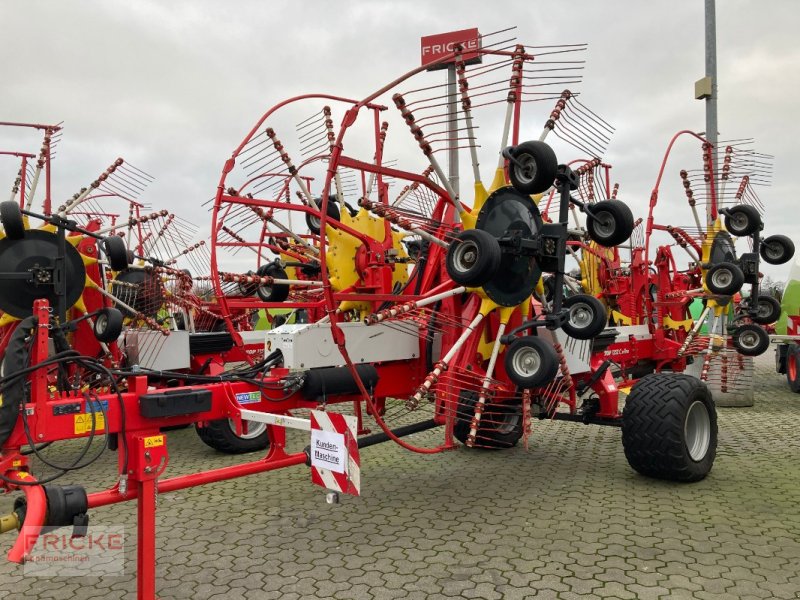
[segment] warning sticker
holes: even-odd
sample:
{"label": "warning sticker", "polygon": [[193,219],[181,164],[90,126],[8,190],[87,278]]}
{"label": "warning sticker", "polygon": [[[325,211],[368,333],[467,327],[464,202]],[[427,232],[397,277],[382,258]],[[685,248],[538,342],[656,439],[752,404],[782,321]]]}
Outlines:
{"label": "warning sticker", "polygon": [[165,442],[164,435],[159,435],[157,436],[152,436],[144,438],[144,448],[151,448],[156,447],[163,446]]}
{"label": "warning sticker", "polygon": [[74,415],[74,433],[77,435],[92,432],[93,422],[94,424],[95,433],[105,429],[105,419],[103,414],[95,411],[95,413],[81,414]]}
{"label": "warning sticker", "polygon": [[257,403],[261,401],[261,393],[258,391],[254,391],[250,392],[236,393],[235,395],[236,399],[239,404],[246,404]]}

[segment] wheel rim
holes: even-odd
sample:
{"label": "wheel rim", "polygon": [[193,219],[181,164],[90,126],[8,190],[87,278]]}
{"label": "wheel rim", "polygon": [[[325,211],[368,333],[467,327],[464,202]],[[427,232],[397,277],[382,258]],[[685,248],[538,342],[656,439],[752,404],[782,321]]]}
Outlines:
{"label": "wheel rim", "polygon": [[478,247],[473,241],[461,241],[454,250],[453,257],[453,265],[459,273],[466,273],[476,264],[478,257]]}
{"label": "wheel rim", "polygon": [[594,316],[594,312],[588,304],[584,303],[575,303],[570,309],[569,319],[570,325],[577,329],[586,329],[592,323]]}
{"label": "wheel rim", "polygon": [[747,350],[753,350],[758,346],[759,342],[759,336],[753,331],[746,331],[738,337],[739,345],[743,348]]}
{"label": "wheel rim", "polygon": [[685,419],[684,432],[686,448],[692,460],[698,462],[703,459],[706,455],[710,446],[711,432],[711,422],[708,410],[703,401],[695,401],[690,406]]}
{"label": "wheel rim", "polygon": [[309,216],[309,220],[308,225],[309,223],[310,228],[315,229],[318,231],[322,230],[321,229],[321,218],[314,216]]}
{"label": "wheel rim", "polygon": [[594,220],[593,226],[594,232],[599,236],[603,238],[610,238],[615,232],[616,228],[613,216],[608,211],[602,211],[592,216]]}
{"label": "wheel rim", "polygon": [[497,421],[495,430],[500,434],[508,434],[515,430],[519,422],[520,416],[517,412],[502,413],[502,420]]}
{"label": "wheel rim", "polygon": [[789,380],[793,382],[797,380],[797,361],[795,353],[790,353],[787,357],[787,373]]}
{"label": "wheel rim", "polygon": [[95,330],[101,333],[107,329],[108,323],[108,318],[106,314],[101,314],[96,317],[95,323]]}
{"label": "wheel rim", "polygon": [[532,155],[526,154],[515,157],[516,162],[515,171],[517,178],[523,183],[529,183],[533,181],[536,176],[538,169],[536,161]]}
{"label": "wheel rim", "polygon": [[523,377],[530,377],[538,373],[541,367],[541,358],[538,352],[534,348],[525,347],[515,352],[512,362],[513,367],[516,373]]}
{"label": "wheel rim", "polygon": [[773,260],[780,260],[783,255],[782,249],[780,244],[776,243],[770,244],[765,244],[765,252],[766,256]]}
{"label": "wheel rim", "polygon": [[733,275],[731,271],[727,269],[719,269],[712,274],[712,282],[715,287],[724,289],[728,287],[732,284],[733,280]]}
{"label": "wheel rim", "polygon": [[[238,436],[240,439],[249,440],[254,439],[261,435],[266,429],[266,423],[243,420],[242,422],[244,431]],[[232,431],[236,434],[236,422],[230,419],[228,421]]]}
{"label": "wheel rim", "polygon": [[738,212],[730,215],[730,224],[734,230],[738,231],[742,231],[746,229],[749,221],[747,216],[744,213]]}
{"label": "wheel rim", "polygon": [[772,316],[772,305],[767,302],[759,302],[757,306],[757,315],[759,318],[766,319]]}

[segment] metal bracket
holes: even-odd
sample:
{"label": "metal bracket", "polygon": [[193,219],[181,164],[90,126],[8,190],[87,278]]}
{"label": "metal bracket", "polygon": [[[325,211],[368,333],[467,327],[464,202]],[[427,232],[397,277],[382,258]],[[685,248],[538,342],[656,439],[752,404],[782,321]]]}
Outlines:
{"label": "metal bracket", "polygon": [[267,413],[243,409],[240,411],[241,419],[244,420],[265,423],[265,424],[307,431],[311,431],[311,423],[310,419],[306,419],[273,413]]}

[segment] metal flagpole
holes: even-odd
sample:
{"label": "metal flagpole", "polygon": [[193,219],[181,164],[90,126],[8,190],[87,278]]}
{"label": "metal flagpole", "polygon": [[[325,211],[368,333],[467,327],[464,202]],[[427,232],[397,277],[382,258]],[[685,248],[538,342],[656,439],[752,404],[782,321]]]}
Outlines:
{"label": "metal flagpole", "polygon": [[[712,145],[712,175],[715,190],[719,191],[718,158],[717,87],[716,33],[715,8],[715,0],[705,0],[705,75],[710,84],[710,94],[705,97],[706,119],[706,138]],[[707,205],[707,224],[712,225],[711,208],[710,201]],[[722,199],[718,197],[717,201],[719,206]]]}
{"label": "metal flagpole", "polygon": [[448,124],[447,128],[449,144],[448,153],[448,173],[451,186],[457,195],[460,197],[459,181],[459,165],[458,134],[458,119],[456,65],[453,63],[448,65],[447,69],[448,77]]}

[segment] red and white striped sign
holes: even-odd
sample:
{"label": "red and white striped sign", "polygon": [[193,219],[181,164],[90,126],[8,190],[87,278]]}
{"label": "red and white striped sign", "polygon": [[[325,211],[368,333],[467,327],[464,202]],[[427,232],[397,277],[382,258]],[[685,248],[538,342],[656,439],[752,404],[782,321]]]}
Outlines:
{"label": "red and white striped sign", "polygon": [[360,460],[357,442],[357,417],[335,413],[311,410],[311,468],[312,482],[329,490],[354,495],[360,495]]}
{"label": "red and white striped sign", "polygon": [[800,335],[800,316],[789,316],[788,320],[787,333],[789,335]]}

